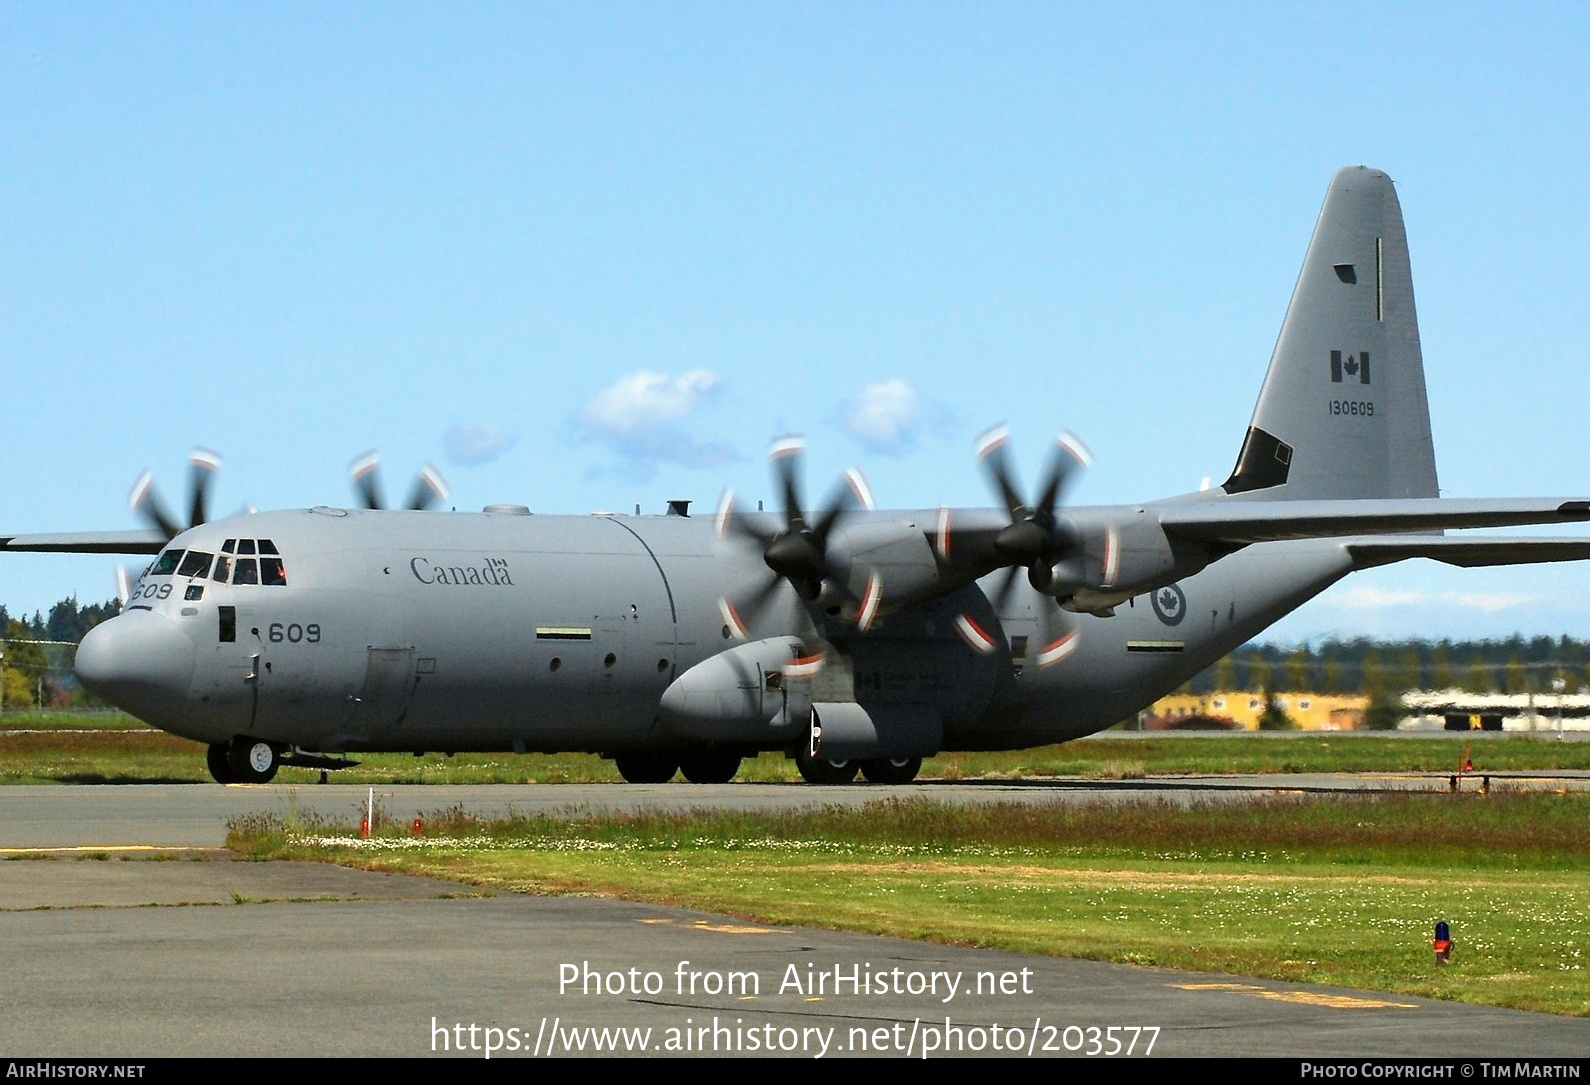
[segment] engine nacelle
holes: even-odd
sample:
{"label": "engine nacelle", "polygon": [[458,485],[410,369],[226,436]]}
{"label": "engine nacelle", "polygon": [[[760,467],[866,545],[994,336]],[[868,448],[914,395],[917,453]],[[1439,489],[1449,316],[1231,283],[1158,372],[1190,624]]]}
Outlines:
{"label": "engine nacelle", "polygon": [[879,520],[844,524],[832,537],[828,555],[831,565],[843,571],[843,585],[853,598],[864,603],[870,591],[876,591],[886,610],[913,603],[945,593],[937,561],[923,531],[917,524],[899,520]]}
{"label": "engine nacelle", "polygon": [[1114,606],[1132,597],[1199,572],[1213,559],[1207,547],[1169,537],[1157,518],[1141,508],[1106,513],[1102,510],[1079,510],[1067,517],[1083,541],[1081,547],[1053,567],[1053,581],[1046,590],[1072,611],[1108,614]]}

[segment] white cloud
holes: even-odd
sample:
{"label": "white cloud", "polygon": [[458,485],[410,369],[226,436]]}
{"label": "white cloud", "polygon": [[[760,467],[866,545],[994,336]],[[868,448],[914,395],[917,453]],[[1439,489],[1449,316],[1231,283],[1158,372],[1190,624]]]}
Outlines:
{"label": "white cloud", "polygon": [[492,424],[455,424],[448,429],[443,437],[446,456],[453,462],[466,465],[475,465],[495,460],[516,443],[517,437]]}
{"label": "white cloud", "polygon": [[581,411],[580,420],[585,437],[607,445],[625,458],[636,473],[649,474],[660,461],[692,467],[712,467],[740,458],[733,448],[723,443],[703,440],[686,432],[679,423],[713,399],[722,382],[718,375],[706,370],[694,370],[676,378],[643,370],[624,377],[598,393]]}
{"label": "white cloud", "polygon": [[924,426],[942,424],[948,414],[942,406],[924,397],[903,380],[896,379],[869,385],[845,404],[841,411],[840,424],[855,440],[872,450],[885,453],[898,454],[910,449]]}
{"label": "white cloud", "polygon": [[642,370],[624,377],[595,396],[582,411],[582,417],[588,426],[598,431],[621,436],[654,429],[685,417],[709,399],[721,384],[721,378],[708,370],[694,370],[677,378]]}

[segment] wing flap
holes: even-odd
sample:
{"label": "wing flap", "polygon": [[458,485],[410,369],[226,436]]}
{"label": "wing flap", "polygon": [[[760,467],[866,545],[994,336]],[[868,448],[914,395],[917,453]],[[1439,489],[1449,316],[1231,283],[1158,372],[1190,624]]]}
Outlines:
{"label": "wing flap", "polygon": [[1357,569],[1373,568],[1413,558],[1427,558],[1463,568],[1585,560],[1590,559],[1590,539],[1542,537],[1491,537],[1480,539],[1471,538],[1415,535],[1411,536],[1386,536],[1370,539],[1351,541],[1346,545]]}
{"label": "wing flap", "polygon": [[1241,545],[1262,542],[1368,534],[1432,532],[1448,529],[1483,528],[1590,522],[1590,500],[1563,498],[1518,499],[1380,499],[1273,501],[1211,501],[1159,507],[1159,521],[1167,533],[1195,541]]}

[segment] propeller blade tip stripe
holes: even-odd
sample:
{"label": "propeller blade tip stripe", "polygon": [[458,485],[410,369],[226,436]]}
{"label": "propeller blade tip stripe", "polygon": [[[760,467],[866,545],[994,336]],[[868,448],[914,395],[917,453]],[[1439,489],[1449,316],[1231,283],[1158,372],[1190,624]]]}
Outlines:
{"label": "propeller blade tip stripe", "polygon": [[189,461],[191,466],[212,472],[218,470],[221,464],[221,459],[218,453],[206,448],[198,447],[193,450]]}
{"label": "propeller blade tip stripe", "polygon": [[845,471],[845,479],[851,490],[863,508],[870,511],[876,508],[873,492],[867,481],[858,468],[850,468]]}
{"label": "propeller blade tip stripe", "polygon": [[775,460],[802,453],[805,448],[805,438],[799,435],[792,434],[779,437],[773,441],[770,448],[770,457]]}
{"label": "propeller blade tip stripe", "polygon": [[938,511],[936,533],[936,546],[940,560],[949,561],[951,553],[951,513],[949,509],[941,506]]}
{"label": "propeller blade tip stripe", "polygon": [[146,500],[153,484],[152,474],[146,470],[138,476],[129,494],[129,505],[136,510]]}
{"label": "propeller blade tip stripe", "polygon": [[1093,462],[1093,457],[1091,452],[1083,442],[1073,433],[1066,431],[1060,435],[1057,441],[1060,447],[1082,467],[1089,467]]}
{"label": "propeller blade tip stripe", "polygon": [[372,450],[353,460],[349,467],[355,481],[361,481],[377,469],[380,464],[380,457],[378,451]]}
{"label": "propeller blade tip stripe", "polygon": [[1007,425],[1001,424],[988,429],[976,439],[977,458],[983,459],[1009,441],[1009,431]]}
{"label": "propeller blade tip stripe", "polygon": [[868,584],[858,613],[857,626],[860,631],[864,633],[868,631],[875,617],[881,601],[882,589],[881,577],[875,572],[869,576]]}
{"label": "propeller blade tip stripe", "polygon": [[720,498],[714,519],[716,534],[721,538],[726,536],[733,513],[735,498],[733,491],[726,489]]}
{"label": "propeller blade tip stripe", "polygon": [[1074,630],[1048,645],[1037,654],[1037,661],[1040,667],[1047,667],[1060,662],[1069,657],[1075,651],[1079,644],[1078,631]]}
{"label": "propeller blade tip stripe", "polygon": [[730,601],[725,597],[719,599],[719,611],[724,623],[730,630],[731,634],[735,639],[743,641],[748,638],[747,631],[738,613]]}
{"label": "propeller blade tip stripe", "polygon": [[450,494],[450,490],[439,472],[433,465],[426,464],[418,474],[421,481],[435,496],[437,500],[446,500]]}
{"label": "propeller blade tip stripe", "polygon": [[993,652],[996,646],[996,641],[973,620],[966,613],[956,617],[955,624],[956,629],[968,646],[981,654],[989,654]]}
{"label": "propeller blade tip stripe", "polygon": [[785,668],[784,673],[787,678],[805,678],[815,676],[822,668],[825,661],[825,654],[821,652],[810,656],[797,657]]}

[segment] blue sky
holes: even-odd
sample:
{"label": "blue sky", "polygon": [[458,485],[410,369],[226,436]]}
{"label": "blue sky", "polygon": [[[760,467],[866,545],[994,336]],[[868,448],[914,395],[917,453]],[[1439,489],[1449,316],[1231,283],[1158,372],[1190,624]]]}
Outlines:
{"label": "blue sky", "polygon": [[[348,461],[379,446],[393,495],[425,461],[440,466],[461,509],[510,500],[544,513],[712,504],[726,483],[748,498],[770,494],[764,451],[775,434],[805,431],[811,493],[855,463],[889,507],[988,504],[971,439],[991,423],[1008,421],[1030,481],[1047,440],[1071,427],[1097,457],[1073,498],[1088,504],[1181,493],[1230,471],[1327,182],[1337,167],[1365,162],[1395,177],[1408,223],[1441,479],[1452,497],[1590,493],[1590,385],[1585,376],[1590,214],[1587,158],[1590,16],[1574,5],[1335,4],[1097,5],[8,5],[0,38],[0,528],[7,532],[132,527],[125,494],[146,466],[176,504],[193,444],[222,452],[219,509],[348,502]],[[1422,562],[1354,577],[1276,627],[1276,636],[1590,634],[1590,568],[1461,571]],[[0,566],[0,600],[19,610],[112,593],[112,560],[9,556]]]}

